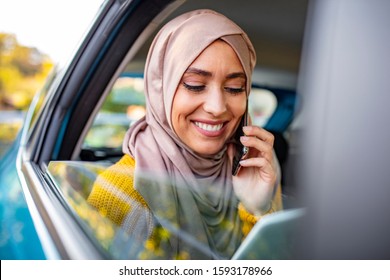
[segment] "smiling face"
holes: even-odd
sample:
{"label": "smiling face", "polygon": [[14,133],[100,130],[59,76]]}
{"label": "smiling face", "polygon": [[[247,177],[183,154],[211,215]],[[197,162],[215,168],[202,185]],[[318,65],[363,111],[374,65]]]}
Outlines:
{"label": "smiling face", "polygon": [[218,40],[213,43],[202,52],[193,62],[184,73],[176,91],[173,102],[171,119],[174,130],[182,142],[198,154],[207,155],[218,153],[224,146],[227,140],[231,138],[246,108],[246,76],[242,66],[234,50],[225,42]]}

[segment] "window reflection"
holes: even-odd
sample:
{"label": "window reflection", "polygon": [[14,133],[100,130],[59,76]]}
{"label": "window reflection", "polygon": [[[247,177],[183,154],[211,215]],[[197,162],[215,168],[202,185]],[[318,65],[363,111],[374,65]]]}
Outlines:
{"label": "window reflection", "polygon": [[[70,209],[81,223],[85,231],[100,244],[103,249],[114,259],[189,259],[198,256],[211,256],[215,258],[223,258],[202,242],[196,232],[186,232],[180,229],[170,218],[174,212],[175,205],[168,204],[164,211],[157,211],[152,215],[150,211],[139,211],[142,205],[137,201],[131,198],[130,195],[118,188],[117,182],[112,182],[104,187],[114,200],[111,208],[109,208],[110,203],[103,202],[105,207],[95,208],[90,198],[93,185],[95,189],[100,180],[104,180],[103,172],[109,167],[102,164],[74,161],[51,161],[48,167],[48,172],[54,183],[59,189]],[[159,189],[170,185],[169,181],[161,179],[157,174],[145,174],[144,178],[152,187],[156,188],[156,195]],[[115,218],[115,210],[119,216],[123,214],[122,208],[128,206],[132,207],[119,223]],[[179,250],[173,245],[179,239],[181,246]],[[230,225],[221,220],[222,225],[229,229]],[[148,221],[146,227],[144,220]]]}
{"label": "window reflection", "polygon": [[54,161],[49,163],[48,170],[56,186],[60,188],[61,192],[69,205],[86,226],[84,228],[88,231],[97,239],[104,249],[108,250],[112,245],[116,229],[114,224],[110,220],[106,219],[100,214],[92,206],[87,203],[86,198],[97,175],[105,169],[105,166],[81,162],[61,161]]}

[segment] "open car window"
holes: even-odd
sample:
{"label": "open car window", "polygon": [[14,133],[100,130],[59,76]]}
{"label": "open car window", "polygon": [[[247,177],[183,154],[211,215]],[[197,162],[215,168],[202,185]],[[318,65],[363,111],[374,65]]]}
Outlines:
{"label": "open car window", "polygon": [[117,79],[99,111],[94,119],[92,124],[83,142],[80,158],[86,161],[108,160],[115,162],[122,154],[122,142],[129,127],[145,115],[145,98],[143,90],[143,80],[142,76],[134,74],[124,74]]}
{"label": "open car window", "polygon": [[[80,160],[71,161],[51,161],[48,166],[48,171],[50,178],[63,195],[71,212],[77,217],[81,226],[87,233],[107,254],[110,258],[121,259],[185,258],[188,252],[183,251],[181,256],[165,255],[161,252],[169,252],[168,244],[152,244],[136,232],[128,230],[137,223],[137,217],[127,216],[128,222],[119,226],[109,217],[105,209],[96,209],[88,200],[99,176],[122,157],[122,143],[128,128],[145,115],[145,99],[143,89],[143,77],[138,74],[123,74],[117,79],[95,117],[83,142]],[[252,89],[249,108],[253,123],[260,126],[266,127],[275,116],[279,106],[284,104],[283,99],[271,90],[255,85]],[[163,228],[171,228],[172,232],[159,232],[161,241],[166,237],[168,243],[168,236],[176,235],[186,239],[195,250],[207,251],[216,258],[224,258],[204,247],[193,234],[175,229],[174,225],[168,224]],[[138,205],[128,194],[117,189],[115,184],[107,185],[105,191],[120,198],[117,203],[119,208]],[[147,177],[154,178],[156,184],[163,188],[167,185],[165,181],[158,182],[158,176],[154,174]],[[136,225],[142,229],[145,225]]]}
{"label": "open car window", "polygon": [[[169,222],[165,223],[164,213],[161,215],[154,213],[152,218],[147,211],[142,211],[135,215],[127,215],[121,218],[121,223],[112,218],[109,209],[102,208],[98,209],[91,204],[90,197],[99,180],[109,180],[103,176],[106,170],[113,167],[123,157],[122,146],[126,133],[130,127],[146,114],[146,105],[144,91],[143,66],[146,59],[139,52],[135,51],[134,57],[129,61],[124,61],[109,73],[107,83],[95,99],[89,99],[88,95],[76,104],[92,104],[88,110],[81,108],[76,116],[82,116],[86,121],[84,126],[75,124],[75,130],[81,134],[74,136],[76,144],[74,150],[55,160],[50,160],[47,164],[47,176],[68,210],[89,238],[106,254],[107,258],[118,259],[154,259],[187,258],[189,253],[185,250],[176,255],[171,254],[170,241],[172,237],[179,236],[184,239],[191,251],[213,256],[213,258],[226,258],[207,248],[204,248],[195,233],[182,231]],[[292,121],[295,101],[295,90],[266,86],[254,80],[248,104],[248,108],[253,124],[266,128],[273,132],[284,134]],[[114,203],[119,212],[125,208],[143,208],[127,193],[117,188],[115,184],[108,182],[101,191],[116,196]],[[159,174],[148,174],[144,176],[162,188],[170,184],[164,179],[160,181]],[[152,234],[149,227],[158,238],[153,240],[158,243],[149,242],[145,237],[145,233]],[[69,122],[77,123],[78,117],[69,118]],[[138,221],[149,220],[148,226]],[[155,218],[159,219],[157,224]],[[163,227],[158,227],[163,223]]]}

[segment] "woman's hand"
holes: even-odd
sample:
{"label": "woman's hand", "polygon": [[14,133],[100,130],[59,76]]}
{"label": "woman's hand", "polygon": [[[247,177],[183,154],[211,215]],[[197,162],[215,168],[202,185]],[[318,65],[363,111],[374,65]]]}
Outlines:
{"label": "woman's hand", "polygon": [[[249,154],[246,160],[240,162],[242,168],[236,176],[233,176],[233,184],[234,190],[237,196],[246,209],[248,211],[257,216],[262,215],[270,209],[276,184],[278,179],[279,165],[273,150],[274,136],[269,132],[257,126],[246,126],[244,129],[245,136],[241,137],[241,142],[244,146],[249,147]],[[234,145],[230,145],[228,152],[230,160],[233,160],[234,149]]]}

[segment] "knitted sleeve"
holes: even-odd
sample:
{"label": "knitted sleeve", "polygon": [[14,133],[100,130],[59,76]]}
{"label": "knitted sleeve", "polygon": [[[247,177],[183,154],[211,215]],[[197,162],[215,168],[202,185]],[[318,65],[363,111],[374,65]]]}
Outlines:
{"label": "knitted sleeve", "polygon": [[242,230],[244,237],[246,237],[256,222],[266,215],[279,211],[283,209],[282,203],[281,186],[282,185],[279,185],[272,201],[270,209],[260,217],[255,216],[248,212],[246,210],[242,204],[240,203],[238,207],[238,211],[240,219],[243,221],[243,226]]}
{"label": "knitted sleeve", "polygon": [[121,225],[128,216],[132,208],[148,208],[146,203],[143,198],[134,188],[133,184],[135,160],[128,155],[125,155],[116,163],[100,174],[94,183],[92,190],[88,198],[88,202],[93,206],[98,209],[101,215],[107,217],[117,225]]}

